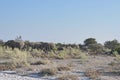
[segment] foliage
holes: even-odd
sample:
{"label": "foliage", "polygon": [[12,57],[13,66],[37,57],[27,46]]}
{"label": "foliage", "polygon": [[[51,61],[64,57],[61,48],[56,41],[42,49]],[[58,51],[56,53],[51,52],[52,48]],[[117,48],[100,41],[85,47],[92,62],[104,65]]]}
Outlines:
{"label": "foliage", "polygon": [[95,38],[89,38],[84,41],[84,45],[87,46],[91,44],[96,44],[97,42]]}
{"label": "foliage", "polygon": [[28,66],[29,65],[28,60],[29,58],[30,60],[31,56],[28,52],[24,51],[21,51],[18,49],[17,48],[13,50],[10,48],[6,48],[0,47],[0,58],[2,58],[6,59],[6,58],[11,60],[11,62],[10,63],[15,66],[18,67],[24,66]]}
{"label": "foliage", "polygon": [[86,53],[81,52],[81,50],[79,49],[73,48],[69,47],[71,48],[67,48],[63,50],[58,52],[58,54],[56,54],[56,58],[60,59],[73,58],[87,59]]}
{"label": "foliage", "polygon": [[30,64],[33,65],[42,65],[40,64],[45,65],[51,63],[51,61],[47,59],[43,59],[45,60],[40,60]]}
{"label": "foliage", "polygon": [[6,62],[5,63],[1,63],[0,66],[0,71],[8,70],[12,70],[16,69],[16,66],[10,63]]}
{"label": "foliage", "polygon": [[117,51],[114,51],[113,53],[118,61],[120,61],[120,56]]}
{"label": "foliage", "polygon": [[79,80],[78,76],[74,75],[62,75],[64,76],[60,76],[57,80]]}
{"label": "foliage", "polygon": [[71,70],[70,67],[66,66],[60,66],[56,68],[59,70],[57,71],[67,71]]}
{"label": "foliage", "polygon": [[47,69],[42,69],[40,73],[38,74],[45,76],[52,76],[56,74],[57,73],[57,69],[55,68],[45,68]]}
{"label": "foliage", "polygon": [[85,75],[93,80],[95,80],[99,79],[100,75],[100,72],[96,70],[92,69],[88,69],[88,71],[87,69]]}
{"label": "foliage", "polygon": [[31,48],[30,53],[32,56],[32,57],[37,58],[37,57],[41,57],[44,52],[42,50],[32,49]]}
{"label": "foliage", "polygon": [[88,47],[88,48],[90,51],[91,52],[94,54],[100,54],[104,52],[104,46],[103,46],[100,44],[90,44]]}
{"label": "foliage", "polygon": [[3,46],[4,44],[3,40],[0,39],[0,46]]}
{"label": "foliage", "polygon": [[120,53],[120,46],[118,47],[113,51],[117,51],[119,55]]}
{"label": "foliage", "polygon": [[111,41],[106,41],[104,44],[105,47],[109,49],[114,50],[120,46],[120,44],[117,40],[113,40]]}
{"label": "foliage", "polygon": [[[25,66],[29,66],[28,59],[29,58],[31,57],[30,54],[24,51],[20,51],[19,49],[15,49],[12,51],[12,55],[11,53],[8,53],[9,57],[12,61],[13,64],[18,67]],[[21,64],[22,64],[22,65],[21,66]]]}

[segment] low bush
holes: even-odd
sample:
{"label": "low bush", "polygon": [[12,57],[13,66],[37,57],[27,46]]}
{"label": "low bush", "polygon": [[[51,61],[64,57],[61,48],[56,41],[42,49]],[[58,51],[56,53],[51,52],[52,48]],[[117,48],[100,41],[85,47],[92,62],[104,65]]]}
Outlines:
{"label": "low bush", "polygon": [[60,77],[56,80],[79,80],[78,76],[74,75],[64,75]]}
{"label": "low bush", "polygon": [[47,59],[42,59],[44,60],[40,60],[33,63],[30,64],[32,65],[45,65],[51,63],[51,61]]}
{"label": "low bush", "polygon": [[15,70],[16,68],[16,66],[10,63],[4,63],[0,64],[0,71],[9,70]]}
{"label": "low bush", "polygon": [[114,66],[116,65],[116,63],[112,61],[112,62],[107,65]]}
{"label": "low bush", "polygon": [[100,75],[100,72],[96,70],[90,69],[88,69],[85,74],[86,76],[94,80],[98,79]]}
{"label": "low bush", "polygon": [[0,58],[5,59],[10,59],[10,63],[15,66],[18,67],[25,66],[29,66],[29,65],[28,61],[31,57],[30,53],[25,51],[20,51],[20,50],[16,48],[13,50],[10,48],[6,48],[0,47]]}
{"label": "low bush", "polygon": [[40,73],[39,74],[39,75],[44,76],[51,76],[56,75],[57,71],[57,69],[55,68],[45,68],[47,69],[42,69]]}
{"label": "low bush", "polygon": [[32,49],[30,52],[30,55],[31,53],[32,57],[37,58],[38,56],[38,58],[43,56],[43,53],[45,53],[41,50],[36,49]]}
{"label": "low bush", "polygon": [[70,67],[66,66],[59,66],[61,67],[57,67],[58,71],[67,71],[71,70]]}
{"label": "low bush", "polygon": [[28,59],[29,57],[30,59],[30,57],[29,53],[25,52],[26,51],[21,51],[18,49],[14,49],[12,54],[9,54],[9,56],[12,61],[12,62],[16,67],[29,66]]}

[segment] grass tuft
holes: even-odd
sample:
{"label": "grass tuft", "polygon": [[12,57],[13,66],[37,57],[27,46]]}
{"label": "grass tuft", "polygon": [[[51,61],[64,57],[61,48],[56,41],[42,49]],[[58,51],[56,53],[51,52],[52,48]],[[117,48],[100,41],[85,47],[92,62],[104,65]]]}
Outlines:
{"label": "grass tuft", "polygon": [[86,76],[94,80],[98,79],[100,75],[100,72],[96,70],[90,69],[88,69],[85,74]]}
{"label": "grass tuft", "polygon": [[64,75],[60,77],[56,80],[79,80],[78,77],[79,76],[73,75]]}
{"label": "grass tuft", "polygon": [[67,71],[71,70],[71,68],[67,66],[59,66],[61,67],[57,67],[58,71]]}
{"label": "grass tuft", "polygon": [[42,69],[40,73],[39,74],[43,76],[52,76],[57,74],[57,69],[55,68],[45,68],[47,69]]}

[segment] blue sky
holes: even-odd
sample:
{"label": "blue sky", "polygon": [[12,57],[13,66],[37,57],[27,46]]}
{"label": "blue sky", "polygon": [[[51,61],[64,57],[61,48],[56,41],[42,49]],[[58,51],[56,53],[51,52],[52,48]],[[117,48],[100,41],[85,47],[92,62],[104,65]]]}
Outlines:
{"label": "blue sky", "polygon": [[111,40],[116,39],[120,40],[120,0],[0,0],[0,39],[6,40],[15,39],[16,35],[21,35],[24,41],[25,40],[36,41],[55,42],[59,42],[64,43],[62,42],[69,43],[81,43],[87,38],[92,37],[96,38],[98,42],[102,43],[107,40]]}

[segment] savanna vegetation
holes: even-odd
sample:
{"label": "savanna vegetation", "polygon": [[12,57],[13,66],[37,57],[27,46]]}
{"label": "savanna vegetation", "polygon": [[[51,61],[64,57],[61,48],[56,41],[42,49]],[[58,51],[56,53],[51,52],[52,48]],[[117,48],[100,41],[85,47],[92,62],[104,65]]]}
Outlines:
{"label": "savanna vegetation", "polygon": [[0,45],[1,49],[3,48],[7,50],[8,48],[12,50],[13,52],[16,48],[17,49],[22,52],[28,52],[34,57],[43,57],[44,54],[44,57],[55,57],[57,55],[62,58],[62,56],[65,57],[75,57],[81,53],[85,54],[85,53],[93,55],[99,55],[109,53],[109,54],[113,54],[114,51],[118,51],[116,52],[120,53],[120,43],[116,40],[109,41],[105,41],[104,44],[98,43],[95,38],[89,38],[85,40],[84,39],[84,44],[71,44],[55,43],[39,42],[33,42],[27,41],[23,41],[21,36],[19,36],[14,40],[9,40],[5,42],[2,40],[0,40]]}
{"label": "savanna vegetation", "polygon": [[[6,41],[0,40],[0,58],[1,60],[5,60],[7,59],[9,61],[1,62],[0,65],[0,71],[9,70],[14,70],[18,68],[24,67],[28,67],[28,70],[30,70],[34,71],[35,69],[32,67],[30,66],[39,65],[45,65],[49,66],[40,70],[39,75],[46,76],[44,75],[50,76],[55,75],[58,73],[56,72],[65,71],[70,71],[75,66],[73,63],[69,63],[65,65],[58,65],[58,66],[51,61],[51,59],[59,60],[70,59],[80,59],[79,65],[88,60],[88,56],[109,56],[115,56],[116,58],[116,60],[120,61],[120,43],[116,40],[109,41],[105,41],[104,44],[98,43],[95,38],[91,38],[85,39],[83,44],[71,44],[55,43],[41,42],[37,42],[23,41],[21,35],[14,40],[10,40]],[[100,73],[96,70],[89,69],[87,70],[86,71],[85,76],[95,79],[99,78]],[[72,75],[68,76],[64,75],[59,77],[58,76],[58,80],[65,80],[70,78],[73,80],[77,80],[78,76],[74,75]],[[113,68],[116,64],[115,62],[111,62],[109,65]],[[52,65],[54,67],[48,67]]]}
{"label": "savanna vegetation", "polygon": [[109,41],[105,41],[104,45],[97,42],[95,38],[89,38],[85,40],[84,39],[84,44],[69,44],[55,43],[39,42],[33,42],[27,41],[23,41],[21,36],[19,36],[14,40],[9,40],[5,42],[2,40],[0,40],[0,58],[6,58],[11,59],[14,64],[18,66],[22,63],[22,64],[24,63],[26,65],[30,65],[26,63],[30,62],[29,59],[36,58],[49,58],[62,59],[75,58],[79,58],[86,59],[87,57],[87,55],[112,55],[116,52],[118,54],[120,54],[120,43],[116,40]]}

